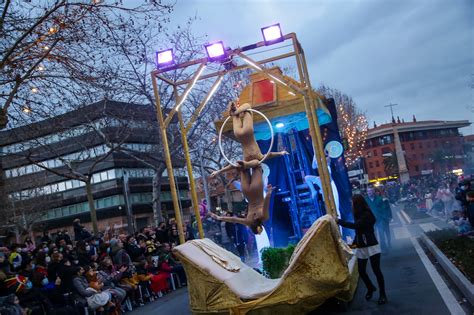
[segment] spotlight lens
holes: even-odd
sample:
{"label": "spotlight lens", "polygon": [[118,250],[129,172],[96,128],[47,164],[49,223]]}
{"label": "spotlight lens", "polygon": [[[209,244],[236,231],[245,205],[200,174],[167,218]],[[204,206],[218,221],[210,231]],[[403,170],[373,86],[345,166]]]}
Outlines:
{"label": "spotlight lens", "polygon": [[264,39],[266,45],[268,45],[280,42],[284,40],[280,25],[279,23],[265,27],[261,29]]}
{"label": "spotlight lens", "polygon": [[170,63],[173,61],[173,57],[172,50],[164,50],[166,51],[158,52],[157,55],[157,59],[158,65],[161,65]]}
{"label": "spotlight lens", "polygon": [[285,126],[284,123],[278,122],[280,123],[278,123],[274,126],[279,129],[283,128]]}
{"label": "spotlight lens", "polygon": [[281,37],[281,33],[280,28],[278,25],[273,25],[275,26],[271,26],[263,30],[265,39],[268,41],[270,41],[278,39]]}
{"label": "spotlight lens", "polygon": [[222,42],[218,42],[205,47],[210,58],[214,58],[222,56],[225,54],[224,46],[223,46]]}

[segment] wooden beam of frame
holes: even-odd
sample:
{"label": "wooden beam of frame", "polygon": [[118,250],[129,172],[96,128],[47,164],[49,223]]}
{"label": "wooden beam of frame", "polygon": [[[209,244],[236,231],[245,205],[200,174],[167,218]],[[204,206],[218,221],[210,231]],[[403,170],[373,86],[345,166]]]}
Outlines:
{"label": "wooden beam of frame", "polygon": [[306,96],[307,94],[304,89],[302,89],[288,81],[283,77],[277,74],[270,73],[264,66],[256,61],[253,60],[247,56],[242,53],[239,53],[238,56],[248,63],[254,69],[258,72],[263,74],[264,75],[269,79],[273,81],[277,84],[285,88],[287,88],[291,90],[295,93],[297,93],[303,96]]}
{"label": "wooden beam of frame", "polygon": [[168,79],[160,75],[156,74],[156,77],[165,82],[173,86],[177,85],[176,84],[176,83],[171,80]]}
{"label": "wooden beam of frame", "polygon": [[[201,76],[198,80],[202,80],[210,78],[221,75],[224,75],[231,72],[242,70],[247,68],[251,68],[251,66],[247,64],[243,64],[235,67],[229,70],[224,70],[218,71]],[[294,52],[289,52],[291,53],[286,53],[281,55],[265,59],[258,61],[259,64],[264,64],[291,57],[295,56],[297,54]],[[179,86],[185,84],[187,84],[192,80],[189,79],[175,82],[176,86]]]}

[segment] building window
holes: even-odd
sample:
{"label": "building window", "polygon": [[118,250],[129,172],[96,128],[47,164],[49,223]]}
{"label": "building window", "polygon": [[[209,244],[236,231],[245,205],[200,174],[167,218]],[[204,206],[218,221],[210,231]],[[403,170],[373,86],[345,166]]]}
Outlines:
{"label": "building window", "polygon": [[416,160],[417,158],[416,154],[413,154],[412,157],[413,160]]}
{"label": "building window", "polygon": [[[24,190],[20,192],[15,192],[11,194],[12,197],[17,198],[16,196],[20,196],[20,199],[27,199],[34,198],[41,195],[46,195],[78,188],[86,186],[84,182],[77,180],[67,180],[65,181],[59,182],[43,186],[36,189],[34,193],[30,190]],[[92,183],[94,184],[117,178],[122,176],[121,173],[122,169],[113,169],[93,174],[92,179]],[[153,177],[155,172],[154,170],[150,169],[126,169],[128,172],[130,177],[140,178],[143,177]],[[119,172],[121,176],[116,176]]]}
{"label": "building window", "polygon": [[378,160],[375,162],[375,166],[378,167],[380,166],[380,164]]}
{"label": "building window", "polygon": [[419,149],[422,149],[423,147],[423,145],[421,141],[419,144]]}
{"label": "building window", "polygon": [[405,150],[405,145],[404,144],[400,145],[402,146],[402,150]]}
{"label": "building window", "polygon": [[369,167],[370,169],[373,168],[373,162],[369,162]]}
{"label": "building window", "polygon": [[431,143],[429,142],[427,142],[427,147],[430,148],[431,148]]}
{"label": "building window", "polygon": [[423,160],[425,156],[424,153],[421,153],[421,157]]}
{"label": "building window", "polygon": [[419,172],[419,167],[417,164],[415,167],[415,171],[418,172]]}
{"label": "building window", "polygon": [[413,150],[415,149],[415,144],[414,143],[410,143],[410,149]]}
{"label": "building window", "polygon": [[393,142],[392,136],[390,135],[385,135],[387,136],[383,136],[379,138],[379,143],[380,145],[384,145],[389,144]]}
{"label": "building window", "polygon": [[377,150],[373,150],[373,154],[374,156],[378,156]]}

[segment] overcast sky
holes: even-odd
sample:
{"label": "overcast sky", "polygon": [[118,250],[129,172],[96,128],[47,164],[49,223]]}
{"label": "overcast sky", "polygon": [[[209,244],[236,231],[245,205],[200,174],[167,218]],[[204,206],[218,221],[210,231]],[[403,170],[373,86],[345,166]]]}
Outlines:
{"label": "overcast sky", "polygon": [[[409,121],[414,113],[418,120],[448,120],[467,119],[474,121],[474,70],[474,0],[392,0],[388,1],[376,0],[179,0],[172,15],[172,26],[181,23],[189,16],[197,15],[200,19],[193,25],[197,34],[208,34],[209,41],[222,40],[232,48],[261,41],[260,28],[277,22],[281,24],[284,33],[295,32],[305,51],[313,86],[324,84],[336,88],[353,97],[360,108],[366,111],[370,124],[387,122],[390,118],[390,112],[384,105],[396,103],[395,114]],[[474,127],[463,129],[464,134],[474,133]]]}

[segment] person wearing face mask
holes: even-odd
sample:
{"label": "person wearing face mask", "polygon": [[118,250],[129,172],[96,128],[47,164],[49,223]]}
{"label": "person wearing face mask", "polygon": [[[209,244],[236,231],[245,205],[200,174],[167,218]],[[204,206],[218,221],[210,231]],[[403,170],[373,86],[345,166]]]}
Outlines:
{"label": "person wearing face mask", "polygon": [[[58,276],[61,280],[60,292],[65,293],[69,293],[74,291],[73,280],[74,277],[77,272],[77,267],[72,265],[72,263],[68,260],[66,259],[61,262],[60,268],[59,266]],[[50,282],[54,281],[58,278],[52,280],[49,278]],[[51,276],[50,273],[49,276]]]}
{"label": "person wearing face mask", "polygon": [[76,244],[76,251],[77,255],[78,265],[83,266],[90,265],[92,261],[91,259],[90,250],[90,246],[84,241],[78,241]]}
{"label": "person wearing face mask", "polygon": [[31,291],[31,295],[37,298],[41,301],[42,307],[46,315],[47,314],[52,314],[57,315],[61,314],[74,315],[79,315],[79,313],[73,305],[69,305],[68,300],[64,298],[64,297],[60,290],[61,284],[61,279],[56,277],[55,281],[50,282],[48,278],[43,275],[42,273],[35,271],[32,277],[32,281],[33,287]]}
{"label": "person wearing face mask", "polygon": [[50,261],[48,264],[47,272],[49,281],[54,283],[55,279],[59,276],[59,273],[63,265],[63,255],[60,253],[53,253],[51,256]]}
{"label": "person wearing face mask", "polygon": [[28,257],[23,260],[22,265],[19,271],[18,270],[18,274],[23,276],[27,278],[31,278],[32,274],[36,267],[35,261]]}
{"label": "person wearing face mask", "polygon": [[72,245],[72,241],[70,235],[69,237],[69,232],[67,230],[63,230],[63,239],[67,242],[65,243],[70,244]]}
{"label": "person wearing face mask", "polygon": [[125,250],[126,250],[130,257],[132,261],[138,261],[142,258],[144,257],[145,251],[143,247],[139,246],[139,245],[135,237],[131,236],[128,236],[126,240]]}

